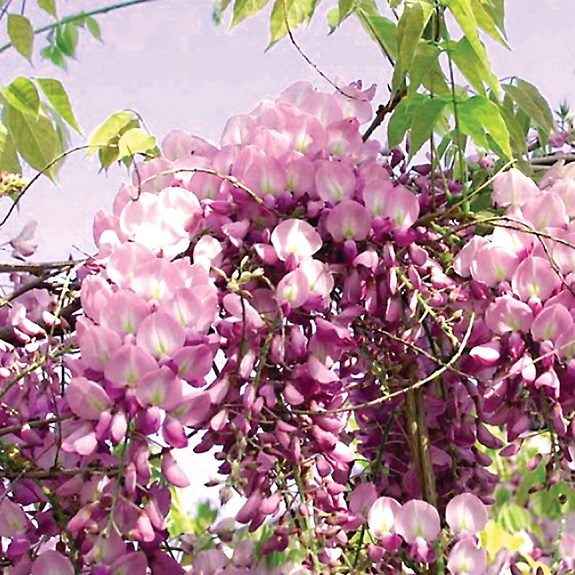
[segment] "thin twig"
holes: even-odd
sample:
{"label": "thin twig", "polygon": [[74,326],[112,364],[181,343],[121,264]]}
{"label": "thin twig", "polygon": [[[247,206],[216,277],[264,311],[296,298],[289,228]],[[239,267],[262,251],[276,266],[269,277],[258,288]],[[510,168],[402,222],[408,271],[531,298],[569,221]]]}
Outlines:
{"label": "thin twig", "polygon": [[[151,2],[156,0],[131,0],[121,3],[96,9],[65,17],[58,21],[38,28],[34,32],[34,36],[57,28],[63,25],[80,21],[85,18],[103,14],[116,10],[139,4]],[[9,42],[0,47],[0,54],[4,52],[13,46],[13,42]]]}

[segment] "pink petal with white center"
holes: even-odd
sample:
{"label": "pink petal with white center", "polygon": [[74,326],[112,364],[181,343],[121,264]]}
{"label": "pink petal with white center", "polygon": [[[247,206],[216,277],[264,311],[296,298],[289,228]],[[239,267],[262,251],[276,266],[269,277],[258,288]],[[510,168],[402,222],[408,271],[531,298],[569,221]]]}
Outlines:
{"label": "pink petal with white center", "polygon": [[193,254],[193,258],[194,264],[200,265],[207,270],[212,266],[218,267],[221,263],[222,259],[222,247],[219,241],[208,235],[207,235],[200,238],[194,247]]}
{"label": "pink petal with white center", "polygon": [[395,528],[397,533],[402,536],[407,543],[414,543],[417,538],[422,538],[428,543],[432,542],[438,537],[441,528],[439,515],[436,508],[424,501],[412,499],[404,504],[397,513],[395,519]]}
{"label": "pink petal with white center", "polygon": [[411,226],[417,219],[419,215],[419,203],[414,193],[404,186],[400,185],[395,187],[389,192],[388,201],[384,204],[382,217],[390,219],[397,228],[403,229]]}
{"label": "pink petal with white center", "polygon": [[308,279],[310,292],[323,298],[328,297],[334,287],[334,280],[328,266],[322,262],[311,258],[306,258],[299,265],[299,270],[303,272]]}
{"label": "pink petal with white center", "polygon": [[63,433],[62,450],[69,453],[76,453],[83,456],[91,455],[95,451],[98,442],[95,435],[93,423],[72,421],[67,425],[63,425]]}
{"label": "pink petal with white center", "polygon": [[448,570],[454,575],[484,575],[487,568],[487,554],[485,550],[478,547],[478,546],[472,538],[466,538],[456,543],[449,554],[447,565]]}
{"label": "pink petal with white center", "polygon": [[199,201],[194,194],[183,188],[179,187],[169,187],[162,190],[158,196],[158,200],[163,209],[163,217],[169,219],[173,226],[180,227],[191,236],[197,232],[200,226],[203,214]]}
{"label": "pink petal with white center", "polygon": [[263,150],[267,156],[276,159],[281,158],[291,150],[290,136],[282,131],[280,131],[276,128],[268,128],[264,126],[257,126],[253,134],[251,141],[253,145],[257,146]]}
{"label": "pink petal with white center", "polygon": [[350,200],[344,200],[335,206],[328,215],[326,221],[326,228],[335,241],[342,241],[349,240],[362,241],[366,239],[371,229],[371,216],[366,208],[357,202]]}
{"label": "pink petal with white center", "polygon": [[109,283],[100,276],[87,276],[82,283],[80,294],[81,296],[82,308],[85,314],[93,320],[99,323],[101,315],[106,308],[113,292]]}
{"label": "pink petal with white center", "polygon": [[82,355],[82,359],[88,366],[96,371],[103,372],[105,367],[114,351],[120,347],[121,343],[121,339],[117,333],[102,326],[91,326],[82,331],[78,337],[78,341]]}
{"label": "pink petal with white center", "polygon": [[271,235],[271,242],[280,260],[284,261],[291,255],[295,256],[296,260],[300,261],[313,255],[322,247],[322,241],[321,237],[314,227],[305,221],[298,219],[290,219],[283,221],[275,227]]}
{"label": "pink petal with white center", "polygon": [[209,373],[212,368],[213,362],[213,353],[208,345],[197,345],[195,346],[187,346],[182,348],[174,353],[172,358],[178,369],[178,376],[184,379],[189,383],[201,386],[205,383],[204,377]]}
{"label": "pink petal with white center", "polygon": [[295,197],[300,197],[307,193],[311,196],[315,193],[315,167],[312,161],[304,156],[296,158],[289,162],[286,169],[286,176],[287,180],[286,185],[287,190],[293,192]]}
{"label": "pink petal with white center", "polygon": [[172,130],[166,135],[162,141],[161,146],[163,156],[169,160],[174,161],[180,158],[190,156],[193,150],[193,140],[190,134],[181,130]]}
{"label": "pink petal with white center", "polygon": [[137,269],[130,287],[140,296],[147,301],[157,303],[162,301],[166,301],[172,298],[176,289],[184,286],[184,279],[178,268],[164,258],[156,258],[145,263]]}
{"label": "pink petal with white center", "polygon": [[165,410],[170,410],[179,405],[183,398],[182,381],[173,372],[168,366],[163,366],[158,369],[147,373],[137,384],[135,390],[135,394],[138,401],[142,407],[157,406]]}
{"label": "pink petal with white center", "polygon": [[123,208],[119,218],[119,225],[122,232],[129,238],[133,238],[139,227],[146,222],[159,219],[162,211],[158,203],[158,195],[151,193],[141,193],[137,199],[128,202]]}
{"label": "pink petal with white center", "polygon": [[216,318],[218,310],[217,293],[215,289],[212,285],[207,284],[193,289],[189,288],[181,288],[177,289],[172,300],[164,308],[184,327],[192,329],[198,333],[205,333]]}
{"label": "pink petal with white center", "polygon": [[175,174],[171,173],[166,173],[171,171],[173,167],[172,162],[162,157],[157,157],[149,161],[136,163],[132,178],[132,182],[135,187],[141,190],[141,193],[148,193],[157,194],[163,189],[173,184],[175,179]]}
{"label": "pink petal with white center", "polygon": [[468,355],[484,366],[489,366],[494,365],[498,361],[500,357],[501,345],[499,341],[495,340],[472,348]]}
{"label": "pink petal with white center", "polygon": [[102,412],[111,410],[113,403],[106,391],[97,383],[89,380],[83,377],[78,377],[72,379],[66,388],[65,396],[71,409],[76,415],[82,419],[93,420],[98,420]]}
{"label": "pink petal with white center", "polygon": [[547,340],[555,342],[559,337],[573,326],[573,319],[568,309],[559,303],[554,305],[546,306],[536,317],[531,327],[531,333],[535,341],[543,341]]}
{"label": "pink petal with white center", "polygon": [[229,118],[223,130],[220,142],[222,147],[236,144],[241,145],[250,143],[249,142],[255,126],[255,121],[250,115],[239,115]]}
{"label": "pink petal with white center", "polygon": [[148,373],[157,369],[158,365],[152,355],[142,348],[135,345],[125,344],[114,352],[106,366],[104,372],[105,378],[117,387],[135,387],[138,382]]}
{"label": "pink petal with white center", "polygon": [[145,318],[140,327],[137,333],[137,344],[158,359],[164,357],[169,356],[178,349],[183,346],[185,339],[185,333],[184,329],[172,316],[160,311],[158,311]]}
{"label": "pink petal with white center", "polygon": [[102,311],[100,321],[103,326],[114,331],[122,336],[129,334],[135,334],[139,326],[143,320],[150,312],[148,305],[143,299],[133,292],[128,290],[115,293],[110,297],[105,307]]}
{"label": "pink petal with white center", "polygon": [[536,230],[545,230],[548,228],[565,228],[569,222],[565,207],[559,195],[553,192],[540,192],[537,196],[529,200],[522,208],[522,212],[525,219],[533,225]]}
{"label": "pink petal with white center", "polygon": [[292,309],[299,307],[305,303],[309,296],[309,283],[305,273],[298,269],[285,275],[279,283],[276,292],[276,298],[280,304],[288,303]]}
{"label": "pink petal with white center", "polygon": [[352,169],[342,162],[322,160],[316,162],[317,168],[315,176],[317,193],[320,199],[334,205],[345,199],[351,199],[355,190],[356,180]]}
{"label": "pink petal with white center", "polygon": [[289,135],[291,139],[292,146],[300,153],[305,154],[310,154],[310,157],[319,150],[324,148],[327,142],[327,134],[324,126],[315,116],[308,114],[301,114],[289,125]]}
{"label": "pink petal with white center", "polygon": [[472,277],[476,280],[482,282],[491,287],[495,287],[500,282],[511,279],[512,276],[519,264],[519,257],[512,251],[506,248],[487,244],[478,251],[470,269]]}
{"label": "pink petal with white center", "polygon": [[461,493],[450,500],[446,508],[446,521],[453,533],[458,536],[464,533],[476,534],[484,529],[488,518],[488,512],[486,507],[480,499],[471,493]]}
{"label": "pink petal with white center", "polygon": [[519,296],[522,300],[527,301],[532,298],[537,298],[542,301],[547,300],[551,295],[561,284],[561,280],[553,268],[548,260],[540,257],[530,256],[521,262],[517,268],[512,278],[512,286],[513,292]]}
{"label": "pink petal with white center", "polygon": [[176,408],[171,411],[171,415],[176,418],[184,425],[188,427],[198,427],[209,418],[209,414],[212,403],[212,397],[209,391],[200,391],[192,388],[191,392],[185,395],[181,403]]}
{"label": "pink petal with white center", "polygon": [[497,175],[493,180],[493,186],[492,199],[495,204],[499,206],[520,206],[530,199],[539,195],[540,191],[534,181],[526,176],[516,168],[513,168],[503,173]]}
{"label": "pink petal with white center", "polygon": [[482,236],[474,236],[459,252],[454,259],[453,264],[453,268],[456,273],[463,277],[468,277],[471,272],[471,267],[476,260],[477,254],[484,246],[488,245],[487,239]]}
{"label": "pink petal with white center", "polygon": [[372,216],[378,217],[382,217],[384,213],[384,207],[389,200],[391,194],[393,193],[394,185],[390,179],[384,180],[374,180],[366,183],[362,193],[363,199],[367,208]]}
{"label": "pink petal with white center", "polygon": [[74,575],[74,568],[70,560],[60,553],[54,550],[47,550],[38,555],[32,564],[31,575]]}
{"label": "pink petal with white center", "polygon": [[527,304],[516,299],[509,295],[505,295],[495,299],[495,301],[488,306],[485,316],[486,325],[495,333],[500,335],[510,331],[520,331],[524,333],[528,332],[533,322],[533,312]]}
{"label": "pink petal with white center", "polygon": [[128,288],[132,282],[136,269],[147,262],[156,258],[153,252],[144,246],[130,242],[122,245],[115,249],[110,258],[106,268],[108,278],[119,287],[124,288]]}
{"label": "pink petal with white center", "polygon": [[394,499],[389,497],[380,497],[373,502],[368,514],[368,523],[370,531],[374,537],[379,538],[386,535],[395,533],[395,519],[401,507],[400,503]]}
{"label": "pink petal with white center", "polygon": [[330,124],[327,128],[327,132],[328,140],[327,149],[333,157],[342,158],[347,155],[359,155],[364,144],[361,135],[358,130],[359,126],[357,119],[353,118],[347,118]]}
{"label": "pink petal with white center", "polygon": [[280,195],[286,190],[287,180],[285,171],[280,163],[275,158],[267,157],[255,159],[244,173],[241,180],[254,194],[260,197],[269,196],[267,195],[276,197]]}

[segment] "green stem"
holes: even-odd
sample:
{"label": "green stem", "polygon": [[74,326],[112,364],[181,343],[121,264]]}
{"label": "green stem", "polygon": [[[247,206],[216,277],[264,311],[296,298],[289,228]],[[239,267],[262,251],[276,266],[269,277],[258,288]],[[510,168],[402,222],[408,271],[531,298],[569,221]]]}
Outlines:
{"label": "green stem", "polygon": [[[155,0],[127,0],[129,1],[122,2],[109,6],[104,7],[62,18],[61,20],[38,28],[34,31],[34,36],[55,29],[61,25],[75,22],[84,18],[104,14],[115,10],[124,8],[139,4],[151,2]],[[4,52],[13,46],[12,42],[9,42],[0,47],[0,54]]]}

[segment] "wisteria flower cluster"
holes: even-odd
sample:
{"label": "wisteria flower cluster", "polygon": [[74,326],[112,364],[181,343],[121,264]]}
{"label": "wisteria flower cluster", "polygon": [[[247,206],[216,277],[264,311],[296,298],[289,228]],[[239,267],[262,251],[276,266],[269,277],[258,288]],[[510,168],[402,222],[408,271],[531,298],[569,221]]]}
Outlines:
{"label": "wisteria flower cluster", "polygon": [[[494,178],[492,198],[497,210],[482,223],[492,228],[480,235],[458,204],[459,184],[429,168],[408,171],[402,153],[362,139],[359,127],[371,118],[374,89],[354,84],[327,95],[298,82],[273,100],[229,121],[218,146],[176,130],[162,144],[163,156],[135,166],[132,183],[121,187],[111,213],[99,212],[93,222],[97,253],[69,279],[80,295],[67,314],[62,314],[63,295],[31,284],[16,294],[2,321],[6,328],[0,366],[0,446],[11,446],[1,460],[6,472],[0,485],[0,567],[11,575],[91,574],[96,575],[222,575],[334,573],[345,560],[356,570],[399,573],[405,565],[432,565],[441,559],[453,575],[480,575],[487,570],[487,555],[479,541],[498,480],[488,449],[512,456],[530,431],[546,426],[555,438],[547,472],[569,475],[574,465],[573,399],[575,342],[574,251],[575,179],[557,167],[538,185],[514,168]],[[195,452],[211,452],[219,463],[221,501],[225,503],[234,489],[245,499],[229,530],[213,525],[209,547],[195,549],[169,534],[168,519],[173,489],[190,485],[173,452],[192,446]],[[227,545],[237,524],[252,534],[265,524],[269,536],[257,546],[248,538],[229,552]],[[298,546],[300,560],[272,566],[268,560]]]}

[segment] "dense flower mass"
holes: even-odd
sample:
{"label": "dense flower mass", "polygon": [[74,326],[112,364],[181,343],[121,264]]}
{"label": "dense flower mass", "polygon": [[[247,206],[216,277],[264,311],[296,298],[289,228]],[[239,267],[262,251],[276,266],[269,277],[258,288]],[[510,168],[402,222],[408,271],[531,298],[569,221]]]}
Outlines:
{"label": "dense flower mass", "polygon": [[[573,173],[557,166],[538,185],[514,168],[494,177],[492,198],[497,210],[480,236],[459,208],[459,186],[429,169],[411,173],[397,150],[386,153],[375,139],[364,142],[358,128],[370,119],[374,89],[355,84],[328,95],[298,82],[276,99],[228,122],[218,146],[176,130],[162,144],[163,156],[135,166],[132,184],[121,187],[111,213],[99,212],[93,221],[97,253],[75,273],[82,307],[61,320],[61,302],[50,290],[22,289],[2,318],[9,331],[0,350],[0,446],[12,446],[1,462],[6,471],[0,484],[1,568],[11,575],[70,573],[101,575],[222,575],[330,573],[351,545],[355,561],[382,573],[398,573],[406,556],[409,565],[443,563],[453,575],[486,573],[488,556],[480,540],[497,480],[487,448],[513,456],[530,430],[546,426],[555,439],[547,468],[567,475],[574,466],[575,300],[572,287],[575,270]],[[167,529],[172,492],[190,483],[173,452],[191,445],[197,453],[212,451],[219,464],[222,502],[236,489],[245,499],[230,529],[214,524],[208,544],[194,549]],[[227,550],[237,524],[252,532],[267,525],[266,540],[257,547],[249,538]],[[286,560],[274,565],[267,560],[286,551]],[[567,532],[560,544],[573,548]]]}

